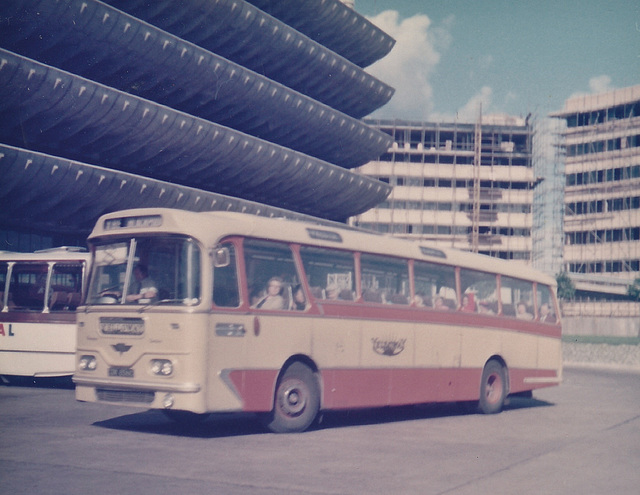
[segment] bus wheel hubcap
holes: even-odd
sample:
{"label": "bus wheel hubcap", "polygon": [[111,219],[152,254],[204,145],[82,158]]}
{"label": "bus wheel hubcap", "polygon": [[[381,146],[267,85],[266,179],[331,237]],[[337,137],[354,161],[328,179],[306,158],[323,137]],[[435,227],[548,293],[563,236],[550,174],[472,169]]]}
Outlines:
{"label": "bus wheel hubcap", "polygon": [[306,403],[304,396],[304,391],[300,389],[300,387],[296,385],[291,385],[284,388],[283,393],[283,399],[281,402],[282,411],[289,416],[295,416],[300,414],[305,409]]}

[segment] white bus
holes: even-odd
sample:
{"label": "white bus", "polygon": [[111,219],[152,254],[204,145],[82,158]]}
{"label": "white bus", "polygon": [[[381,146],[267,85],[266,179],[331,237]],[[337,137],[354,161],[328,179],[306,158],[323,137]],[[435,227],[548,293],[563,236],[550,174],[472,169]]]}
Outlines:
{"label": "white bus", "polygon": [[44,250],[33,253],[0,252],[0,376],[54,377],[72,375],[75,368],[76,322],[75,310],[80,304],[90,256],[86,250],[65,247]]}
{"label": "white bus", "polygon": [[561,381],[561,332],[553,278],[520,264],[345,228],[226,212],[197,213],[165,209],[138,209],[103,215],[88,239],[93,258],[86,305],[78,311],[76,398],[81,401],[122,404],[163,410],[173,417],[239,411],[258,413],[272,431],[287,432],[306,430],[322,410],[389,406],[436,402],[476,401],[483,413],[499,412],[509,394],[529,394],[533,389],[555,385]]}

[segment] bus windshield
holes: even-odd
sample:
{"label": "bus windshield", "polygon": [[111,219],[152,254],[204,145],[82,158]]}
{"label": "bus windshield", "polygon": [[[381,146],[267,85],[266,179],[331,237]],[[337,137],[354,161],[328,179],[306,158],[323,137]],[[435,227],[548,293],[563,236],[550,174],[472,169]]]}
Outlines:
{"label": "bus windshield", "polygon": [[109,304],[160,304],[191,305],[198,304],[200,297],[200,251],[197,245],[192,239],[178,236],[142,236],[95,244],[95,248],[87,303],[92,305]]}

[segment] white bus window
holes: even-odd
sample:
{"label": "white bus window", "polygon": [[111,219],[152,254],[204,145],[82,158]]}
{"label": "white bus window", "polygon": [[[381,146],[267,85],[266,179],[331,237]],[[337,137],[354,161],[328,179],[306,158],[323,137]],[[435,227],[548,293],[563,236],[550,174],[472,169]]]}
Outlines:
{"label": "white bus window", "polygon": [[292,252],[287,244],[250,239],[244,241],[244,256],[246,271],[246,276],[250,297],[250,304],[252,308],[268,310],[291,310],[293,305],[292,288],[300,283],[300,279],[297,273]]}
{"label": "white bus window", "polygon": [[13,267],[12,271],[8,297],[14,303],[14,310],[43,311],[44,307],[48,268],[48,263],[16,263]]}
{"label": "white bus window", "polygon": [[95,257],[88,296],[88,304],[182,304],[193,305],[200,299],[200,252],[198,246],[190,239],[179,237],[165,237],[151,236],[96,246]]}
{"label": "white bus window", "polygon": [[487,314],[498,314],[498,308],[497,283],[496,275],[478,271],[465,269],[460,269],[460,281],[462,298],[459,310],[465,312],[475,312]]}
{"label": "white bus window", "polygon": [[4,262],[0,262],[0,310],[4,310],[6,304],[8,307],[8,304],[5,299],[6,290],[8,267],[8,263]]}
{"label": "white bus window", "polygon": [[555,298],[553,296],[553,292],[549,286],[538,284],[537,290],[538,317],[541,323],[556,324],[558,320],[556,314]]}
{"label": "white bus window", "polygon": [[501,296],[503,312],[504,315],[514,317],[525,320],[533,320],[535,312],[533,305],[533,286],[532,282],[525,281],[509,277],[503,276],[501,279]]}
{"label": "white bus window", "polygon": [[342,300],[351,301],[355,300],[355,269],[353,253],[329,249],[304,246],[300,251],[303,264],[312,295],[315,299]]}
{"label": "white bus window", "polygon": [[71,311],[76,309],[80,303],[82,291],[83,265],[81,262],[59,262],[54,265],[51,277],[48,308],[52,311]]}
{"label": "white bus window", "polygon": [[229,263],[224,266],[214,267],[213,286],[213,301],[216,306],[221,307],[238,307],[240,303],[238,284],[236,257],[234,244],[226,243],[219,246],[223,249],[226,249],[229,254]]}
{"label": "white bus window", "polygon": [[88,296],[88,304],[113,304],[119,301],[123,290],[127,264],[129,256],[130,241],[121,241],[96,246],[92,267],[91,280]]}
{"label": "white bus window", "polygon": [[457,306],[457,299],[455,275],[455,268],[450,266],[445,266],[432,263],[416,261],[414,265],[415,306],[443,310],[454,310]]}
{"label": "white bus window", "polygon": [[410,304],[410,293],[408,269],[408,264],[406,260],[383,256],[362,254],[361,259],[362,296],[364,302],[396,304]]}

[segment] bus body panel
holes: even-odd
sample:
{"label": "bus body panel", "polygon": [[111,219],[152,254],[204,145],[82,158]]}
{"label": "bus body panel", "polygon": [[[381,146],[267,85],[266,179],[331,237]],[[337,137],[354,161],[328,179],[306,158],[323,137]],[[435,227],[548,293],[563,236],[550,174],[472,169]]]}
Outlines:
{"label": "bus body panel", "polygon": [[[197,412],[206,412],[206,388],[207,370],[206,347],[199,344],[207,339],[206,327],[209,317],[208,313],[154,312],[148,311],[143,315],[137,311],[114,310],[107,312],[80,312],[78,316],[78,335],[76,356],[78,360],[87,355],[96,356],[96,367],[94,371],[77,370],[74,379],[81,393],[77,394],[79,400],[90,401],[121,402],[115,399],[111,400],[100,399],[83,389],[89,379],[102,391],[122,391],[129,390],[150,392],[153,396],[153,402],[148,403],[149,407],[163,408],[163,399],[170,393],[173,397],[175,408]],[[169,359],[173,366],[173,373],[167,377],[154,375],[151,370],[151,361]],[[119,320],[126,321],[128,325],[139,323],[143,330],[140,335],[131,335],[114,331]],[[109,335],[99,330],[104,322],[112,328]],[[131,394],[131,401],[125,398],[121,401],[135,403],[135,394]],[[104,397],[119,397],[114,393],[110,395],[105,392]]]}
{"label": "bus body panel", "polygon": [[71,314],[65,323],[63,318],[56,318],[56,322],[50,323],[42,323],[42,318],[38,319],[40,323],[21,321],[16,322],[17,318],[1,318],[6,321],[0,321],[0,375],[8,375],[50,377],[72,375],[75,367],[75,354],[76,334],[75,315]]}

